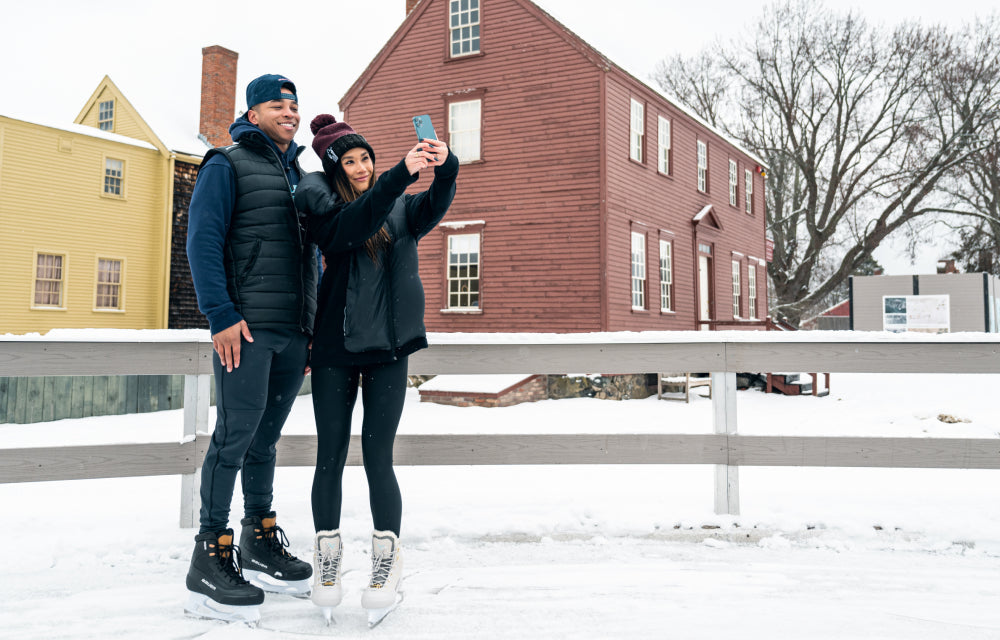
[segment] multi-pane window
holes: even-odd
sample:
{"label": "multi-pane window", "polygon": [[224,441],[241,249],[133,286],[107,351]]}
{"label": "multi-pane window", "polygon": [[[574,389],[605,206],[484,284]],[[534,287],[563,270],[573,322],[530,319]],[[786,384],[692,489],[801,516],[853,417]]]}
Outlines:
{"label": "multi-pane window", "polygon": [[671,142],[670,121],[662,117],[658,117],[658,171],[664,174],[669,174],[670,170],[670,154]]}
{"label": "multi-pane window", "polygon": [[697,164],[698,190],[702,192],[707,192],[707,175],[708,157],[707,146],[705,142],[699,140],[697,143]]}
{"label": "multi-pane window", "polygon": [[749,170],[745,170],[745,185],[744,189],[745,193],[745,212],[752,215],[752,205],[753,185],[752,172]]}
{"label": "multi-pane window", "polygon": [[660,252],[660,305],[661,311],[672,311],[672,244],[668,241],[664,240],[660,240],[659,244]]}
{"label": "multi-pane window", "polygon": [[109,131],[113,131],[114,127],[114,100],[112,100],[99,102],[98,113],[98,126],[100,130]]}
{"label": "multi-pane window", "polygon": [[448,309],[480,309],[480,234],[453,234],[448,237]]}
{"label": "multi-pane window", "polygon": [[642,163],[643,157],[644,123],[645,119],[644,112],[644,104],[632,98],[631,102],[630,125],[630,158]]}
{"label": "multi-pane window", "polygon": [[451,57],[480,53],[480,21],[479,0],[450,0],[450,15]]}
{"label": "multi-pane window", "polygon": [[756,281],[757,269],[755,264],[752,263],[748,265],[747,277],[748,303],[748,317],[751,319],[757,319],[757,290]]}
{"label": "multi-pane window", "polygon": [[636,232],[631,232],[631,277],[632,309],[645,309],[646,271],[646,238],[645,234]]}
{"label": "multi-pane window", "polygon": [[733,303],[733,318],[740,318],[740,309],[741,287],[740,276],[741,270],[739,261],[734,260],[732,263],[732,281]]}
{"label": "multi-pane window", "polygon": [[464,163],[481,160],[481,99],[468,101],[452,102],[449,106],[449,146],[459,160]]}
{"label": "multi-pane window", "polygon": [[737,164],[735,160],[730,159],[729,164],[729,193],[730,205],[736,207],[738,204],[737,198],[738,174]]}
{"label": "multi-pane window", "polygon": [[124,161],[110,158],[105,158],[105,165],[104,185],[103,190],[106,195],[123,197]]}
{"label": "multi-pane window", "polygon": [[98,258],[97,283],[95,301],[95,309],[121,309],[122,261],[115,259]]}
{"label": "multi-pane window", "polygon": [[60,255],[38,253],[36,260],[36,269],[35,273],[33,306],[52,307],[62,307],[63,286],[64,278],[64,256]]}

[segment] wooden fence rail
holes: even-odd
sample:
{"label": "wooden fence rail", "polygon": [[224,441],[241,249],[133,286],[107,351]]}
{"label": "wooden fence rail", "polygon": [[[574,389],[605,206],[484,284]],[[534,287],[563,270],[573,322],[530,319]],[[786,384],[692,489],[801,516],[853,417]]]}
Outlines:
{"label": "wooden fence rail", "polygon": [[[593,464],[706,464],[715,465],[715,508],[718,513],[739,514],[739,466],[914,467],[1000,469],[1000,439],[761,436],[740,436],[737,431],[736,372],[809,371],[891,373],[1000,373],[1000,337],[989,334],[959,334],[940,336],[820,332],[791,334],[778,332],[675,332],[647,334],[477,334],[432,336],[432,346],[410,357],[411,374],[435,374],[710,371],[713,378],[713,434],[551,434],[399,435],[393,456],[399,465]],[[181,526],[195,526],[198,507],[198,471],[208,443],[209,384],[212,350],[209,342],[44,341],[0,338],[0,376],[183,374],[185,400],[182,436],[178,443],[125,444],[0,449],[0,483],[178,474],[182,476]],[[279,466],[313,466],[315,458],[315,436],[284,436],[278,445]],[[347,464],[360,465],[360,443],[353,437]]]}

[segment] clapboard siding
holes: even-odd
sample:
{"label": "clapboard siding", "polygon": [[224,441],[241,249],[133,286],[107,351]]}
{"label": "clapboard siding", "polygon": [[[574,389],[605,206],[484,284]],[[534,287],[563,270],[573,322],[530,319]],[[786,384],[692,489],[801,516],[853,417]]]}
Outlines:
{"label": "clapboard siding", "polygon": [[[752,158],[642,84],[623,73],[609,73],[605,98],[607,105],[606,134],[608,175],[608,281],[611,330],[690,329],[697,327],[697,239],[714,244],[714,290],[713,319],[733,320],[731,260],[741,260],[742,307],[746,316],[746,270],[751,258],[764,257],[764,220],[757,206],[749,216],[744,210],[744,169],[750,169],[755,181],[754,197],[762,196],[762,181]],[[636,222],[647,235],[647,311],[634,311],[631,307],[631,232]],[[660,238],[673,240],[673,272],[675,315],[659,315],[659,242]],[[632,98],[645,105],[645,137],[642,163],[630,159],[630,105]],[[671,122],[671,164],[668,176],[657,171],[658,117],[662,116]],[[709,177],[707,194],[697,190],[697,141],[708,143]],[[721,231],[693,222],[694,215],[710,204],[722,227]],[[739,184],[736,208],[729,203],[729,159],[737,160]],[[764,317],[765,277],[762,267],[758,269],[758,317]]]}
{"label": "clapboard siding", "polygon": [[[0,333],[44,332],[56,327],[131,328],[162,328],[164,232],[164,199],[167,187],[163,159],[156,150],[137,145],[0,117],[2,180],[0,184],[0,208],[4,213],[4,227],[0,242],[0,267],[5,275],[0,285]],[[64,308],[60,310],[33,309],[34,263],[36,252],[64,255]],[[98,258],[102,257],[123,260],[122,307],[121,311],[94,311]],[[104,157],[125,161],[124,199],[103,197]],[[39,179],[38,158],[45,157],[45,179]],[[26,185],[30,185],[32,197],[24,198]]]}
{"label": "clapboard siding", "polygon": [[[421,18],[385,50],[375,73],[364,79],[364,86],[342,104],[346,119],[372,142],[382,167],[390,166],[414,141],[408,115],[430,113],[439,136],[446,137],[448,95],[472,91],[483,100],[482,162],[462,165],[456,197],[444,223],[482,221],[482,292],[481,314],[446,313],[446,237],[453,229],[441,226],[420,243],[421,275],[427,299],[426,325],[430,331],[542,331],[558,326],[560,330],[591,331],[600,330],[600,165],[598,136],[600,71],[537,14],[514,0],[483,2],[483,56],[446,62],[445,51],[447,2],[430,2],[417,8]],[[427,51],[442,52],[428,63],[414,65],[413,60],[427,60]],[[430,180],[424,175],[413,190],[426,189]]]}
{"label": "clapboard siding", "polygon": [[[714,319],[732,319],[730,255],[738,250],[744,257],[764,257],[763,182],[755,170],[755,215],[743,214],[742,186],[738,208],[728,205],[728,160],[738,159],[741,186],[744,168],[757,168],[753,160],[632,76],[628,75],[528,0],[481,0],[481,55],[448,59],[447,0],[422,0],[346,95],[340,105],[348,122],[374,145],[381,169],[390,166],[414,143],[410,115],[429,113],[441,138],[447,136],[449,100],[482,99],[482,161],[461,166],[456,197],[443,225],[422,241],[420,273],[427,299],[425,323],[429,330],[462,332],[648,330],[692,329],[697,327],[697,258],[693,217],[706,204],[714,204],[722,231],[701,224],[697,232],[716,247]],[[461,232],[447,223],[474,223],[481,236],[481,308],[475,313],[446,312],[446,237]],[[630,228],[636,222],[647,228],[647,311],[631,310]],[[640,164],[629,160],[629,98],[634,94],[646,103],[646,159]],[[673,241],[673,310],[661,314],[659,300],[659,237]],[[668,117],[673,125],[674,154],[672,175],[658,174],[655,155],[657,115]],[[697,192],[695,142],[699,137],[709,141],[711,191],[708,195]],[[759,318],[766,314],[766,275],[758,273]],[[424,175],[412,190],[425,190],[431,178]]]}

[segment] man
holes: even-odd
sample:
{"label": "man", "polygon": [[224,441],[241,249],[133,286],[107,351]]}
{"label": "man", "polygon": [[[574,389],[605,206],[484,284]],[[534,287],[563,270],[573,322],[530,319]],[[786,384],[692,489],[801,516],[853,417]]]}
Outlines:
{"label": "man", "polygon": [[[271,508],[276,446],[282,427],[303,381],[316,306],[317,276],[315,249],[307,241],[292,197],[300,175],[297,158],[302,149],[293,140],[300,121],[295,85],[284,76],[269,74],[254,79],[246,89],[248,111],[229,127],[234,145],[210,150],[202,163],[189,207],[187,252],[200,310],[207,316],[213,340],[217,422],[202,468],[200,526],[186,582],[190,593],[186,609],[191,614],[231,620],[257,621],[265,590],[302,595],[308,592],[312,566],[287,553],[288,543]],[[245,500],[238,557],[234,552],[233,530],[227,524],[238,471]]]}

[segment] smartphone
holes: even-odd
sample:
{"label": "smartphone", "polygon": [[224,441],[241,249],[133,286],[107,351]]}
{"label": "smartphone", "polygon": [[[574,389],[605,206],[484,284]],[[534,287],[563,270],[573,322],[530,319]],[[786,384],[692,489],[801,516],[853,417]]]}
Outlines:
{"label": "smartphone", "polygon": [[421,141],[427,139],[437,140],[437,137],[429,115],[428,114],[416,116],[412,118],[418,141]]}

